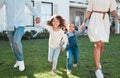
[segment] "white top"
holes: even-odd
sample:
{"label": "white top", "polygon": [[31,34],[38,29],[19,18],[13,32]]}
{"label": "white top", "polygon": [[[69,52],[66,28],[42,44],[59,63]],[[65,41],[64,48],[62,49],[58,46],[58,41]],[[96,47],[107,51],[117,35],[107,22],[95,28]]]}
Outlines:
{"label": "white top", "polygon": [[[108,13],[106,13],[104,18],[103,20],[103,15],[104,14],[100,13],[93,12],[91,15],[88,26],[88,35],[91,42],[95,42],[100,41],[105,42],[109,42],[110,27],[109,17]],[[112,11],[116,10],[116,4],[115,0],[89,0],[89,2],[87,10],[90,11],[101,11],[108,12],[109,10]]]}
{"label": "white top", "polygon": [[[110,11],[116,10],[116,4],[115,0],[89,0],[89,2],[87,10],[90,11],[94,10],[95,11],[105,11],[105,12],[109,11],[110,8]],[[102,5],[102,6],[101,7],[101,5]]]}
{"label": "white top", "polygon": [[65,32],[61,29],[57,30],[59,31],[54,31],[52,26],[45,25],[43,24],[39,24],[41,27],[47,29],[50,35],[49,38],[49,47],[54,48],[60,47],[61,40],[61,38],[64,43],[62,47],[66,48],[67,42],[68,44],[68,39],[66,34],[63,33]]}
{"label": "white top", "polygon": [[23,26],[25,26],[25,5],[27,5],[32,12],[36,17],[39,17],[39,14],[38,13],[32,5],[31,0],[0,0],[0,7],[1,9],[4,4],[6,7],[6,12],[7,22],[6,20],[7,24],[6,29],[7,30],[13,31],[14,29],[14,27]]}

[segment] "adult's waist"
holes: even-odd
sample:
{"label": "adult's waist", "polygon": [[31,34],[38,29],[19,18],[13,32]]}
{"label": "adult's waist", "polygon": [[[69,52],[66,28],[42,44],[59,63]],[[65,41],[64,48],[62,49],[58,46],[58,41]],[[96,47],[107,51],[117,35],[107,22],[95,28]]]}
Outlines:
{"label": "adult's waist", "polygon": [[107,13],[109,12],[105,11],[93,11],[91,12],[100,13],[104,13],[102,14]]}
{"label": "adult's waist", "polygon": [[95,10],[91,11],[94,13],[98,13],[103,14],[103,20],[105,18],[105,14],[109,12],[105,11],[93,11]]}

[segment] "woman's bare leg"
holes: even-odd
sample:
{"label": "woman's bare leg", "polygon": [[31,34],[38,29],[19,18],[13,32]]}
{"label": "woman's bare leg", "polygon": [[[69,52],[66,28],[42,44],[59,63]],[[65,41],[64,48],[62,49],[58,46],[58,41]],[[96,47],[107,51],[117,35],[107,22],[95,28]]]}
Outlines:
{"label": "woman's bare leg", "polygon": [[104,51],[104,42],[101,42],[101,46],[100,57],[101,57]]}
{"label": "woman's bare leg", "polygon": [[101,53],[101,42],[99,41],[97,42],[95,42],[94,45],[94,58],[96,69],[96,70],[99,69],[99,65]]}

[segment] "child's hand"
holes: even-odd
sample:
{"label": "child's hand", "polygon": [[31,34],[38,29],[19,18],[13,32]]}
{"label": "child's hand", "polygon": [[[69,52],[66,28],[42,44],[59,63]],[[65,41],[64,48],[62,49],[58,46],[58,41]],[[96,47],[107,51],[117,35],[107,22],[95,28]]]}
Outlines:
{"label": "child's hand", "polygon": [[40,18],[38,16],[35,20],[36,24],[40,23]]}
{"label": "child's hand", "polygon": [[66,49],[63,47],[60,49],[63,51]]}

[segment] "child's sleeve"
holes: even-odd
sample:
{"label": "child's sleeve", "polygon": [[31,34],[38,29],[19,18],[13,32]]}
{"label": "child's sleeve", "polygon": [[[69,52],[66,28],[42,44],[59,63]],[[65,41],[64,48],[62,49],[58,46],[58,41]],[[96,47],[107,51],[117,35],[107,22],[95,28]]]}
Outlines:
{"label": "child's sleeve", "polygon": [[42,23],[38,23],[40,24],[36,24],[35,27],[39,28],[43,28],[49,30],[50,28],[51,27],[47,25]]}
{"label": "child's sleeve", "polygon": [[66,34],[64,34],[63,39],[64,44],[63,45],[62,47],[66,48],[66,46],[68,43],[68,39]]}
{"label": "child's sleeve", "polygon": [[83,31],[84,30],[75,31],[77,30],[74,31],[76,36],[80,36]]}

